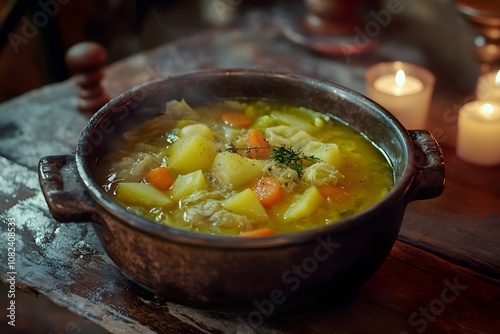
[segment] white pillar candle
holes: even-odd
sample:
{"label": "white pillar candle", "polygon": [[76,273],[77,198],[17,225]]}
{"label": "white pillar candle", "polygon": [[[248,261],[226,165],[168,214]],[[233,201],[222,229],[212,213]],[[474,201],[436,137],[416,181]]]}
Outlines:
{"label": "white pillar candle", "polygon": [[458,130],[456,152],[458,157],[465,161],[484,166],[492,166],[500,163],[500,103],[493,101],[481,101],[477,100],[466,104],[459,110]]}
{"label": "white pillar candle", "polygon": [[367,96],[383,106],[389,111],[408,129],[424,129],[426,121],[435,80],[434,75],[424,68],[397,61],[399,62],[380,63],[373,66],[368,69],[366,74]]}
{"label": "white pillar candle", "polygon": [[401,69],[396,72],[396,75],[391,74],[385,75],[380,77],[375,80],[373,85],[376,90],[383,93],[390,95],[400,96],[411,95],[416,94],[422,91],[424,87],[422,81],[414,77],[410,76],[406,76],[405,71]]}
{"label": "white pillar candle", "polygon": [[481,75],[478,79],[476,90],[476,95],[478,100],[491,100],[500,101],[500,71],[492,71],[494,72],[489,72]]}

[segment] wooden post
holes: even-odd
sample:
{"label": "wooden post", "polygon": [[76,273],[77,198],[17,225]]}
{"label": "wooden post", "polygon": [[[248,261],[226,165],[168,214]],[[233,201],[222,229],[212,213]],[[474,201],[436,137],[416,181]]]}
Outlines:
{"label": "wooden post", "polygon": [[110,97],[101,84],[104,74],[104,67],[107,57],[107,52],[103,46],[94,42],[81,42],[71,47],[66,54],[66,62],[70,71],[74,74],[73,78],[80,88],[78,103],[78,108],[81,112],[93,114],[109,101]]}

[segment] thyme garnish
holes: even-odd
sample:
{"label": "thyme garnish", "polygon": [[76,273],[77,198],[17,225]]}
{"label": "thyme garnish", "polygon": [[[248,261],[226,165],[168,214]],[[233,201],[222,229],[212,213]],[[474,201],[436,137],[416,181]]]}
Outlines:
{"label": "thyme garnish", "polygon": [[302,153],[300,147],[295,152],[291,146],[287,148],[283,146],[273,148],[273,153],[271,157],[276,162],[286,165],[292,169],[296,171],[299,178],[302,176],[303,166],[305,161],[313,162],[317,162],[319,159],[313,155],[311,156],[307,156]]}
{"label": "thyme garnish", "polygon": [[229,152],[236,153],[243,150],[247,153],[261,149],[267,149],[271,148],[273,151],[271,155],[271,159],[277,162],[287,166],[292,169],[296,171],[299,178],[302,176],[305,161],[314,162],[312,163],[319,161],[319,159],[313,155],[309,156],[305,155],[301,152],[301,147],[294,151],[293,146],[288,147],[284,146],[253,147],[245,148],[239,148],[235,147],[233,143],[230,143],[228,149]]}

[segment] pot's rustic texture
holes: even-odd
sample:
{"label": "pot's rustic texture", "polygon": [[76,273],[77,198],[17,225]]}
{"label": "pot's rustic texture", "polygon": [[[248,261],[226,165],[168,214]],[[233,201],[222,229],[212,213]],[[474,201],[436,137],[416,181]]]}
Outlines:
{"label": "pot's rustic texture", "polygon": [[[79,221],[92,220],[96,231],[109,256],[131,279],[166,298],[187,304],[229,310],[248,310],[264,304],[269,307],[287,309],[339,295],[359,287],[380,265],[388,255],[397,237],[407,203],[415,199],[425,199],[438,196],[444,188],[444,162],[439,146],[429,133],[424,131],[411,131],[411,135],[384,109],[362,95],[331,83],[291,74],[244,70],[214,70],[183,75],[154,81],[135,88],[110,101],[90,121],[83,132],[74,155],[43,158],[40,162],[39,176],[44,194],[54,217],[61,221]],[[331,225],[306,231],[263,238],[243,238],[224,236],[203,235],[169,228],[133,214],[112,200],[94,180],[95,162],[104,154],[113,148],[113,143],[126,130],[147,119],[164,112],[166,100],[183,99],[193,105],[227,98],[253,98],[278,100],[307,107],[336,117],[362,133],[385,153],[394,170],[395,184],[392,190],[377,204],[363,212]],[[64,193],[72,193],[72,199],[65,199]]]}

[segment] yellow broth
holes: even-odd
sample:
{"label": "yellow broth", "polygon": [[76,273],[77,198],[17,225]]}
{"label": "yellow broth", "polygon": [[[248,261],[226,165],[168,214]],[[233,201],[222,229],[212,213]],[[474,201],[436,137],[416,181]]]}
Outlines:
{"label": "yellow broth", "polygon": [[[183,101],[169,101],[165,114],[145,122],[125,134],[116,149],[98,162],[97,177],[104,190],[128,210],[158,223],[179,229],[211,234],[239,235],[243,232],[265,230],[265,234],[295,232],[331,224],[366,209],[380,200],[393,186],[393,171],[382,152],[358,132],[335,119],[308,109],[281,103],[260,101],[228,101],[192,108]],[[248,191],[251,182],[245,179],[256,173],[259,177],[270,175],[281,184],[280,200],[263,209],[246,207],[253,197]],[[134,191],[125,193],[123,184],[147,184],[146,176],[150,170],[166,165],[176,183],[182,183],[183,188],[175,184],[168,190],[158,190],[152,202],[144,201],[149,195]],[[288,149],[301,157],[296,165],[276,161],[272,153],[260,159],[249,158],[250,152],[259,151],[262,147],[250,147],[246,139],[251,129],[257,129],[266,139],[268,152],[279,152],[280,148]],[[250,123],[241,128],[224,120],[226,114],[243,114]],[[177,197],[185,191],[186,183],[180,180],[190,173],[199,171],[195,182],[187,196]],[[235,158],[235,154],[243,158],[243,163],[230,161],[221,157]],[[196,146],[179,144],[196,138]],[[308,202],[297,204],[308,190]],[[243,165],[248,161],[252,163],[248,172]]]}

